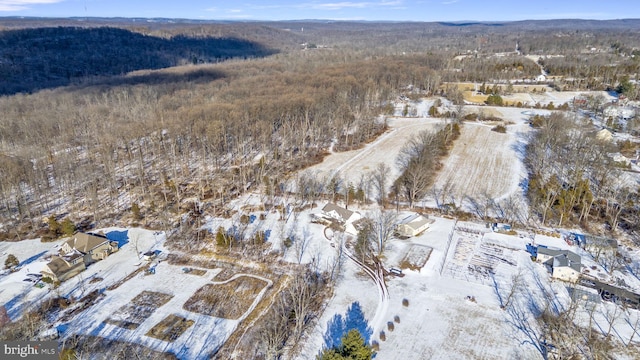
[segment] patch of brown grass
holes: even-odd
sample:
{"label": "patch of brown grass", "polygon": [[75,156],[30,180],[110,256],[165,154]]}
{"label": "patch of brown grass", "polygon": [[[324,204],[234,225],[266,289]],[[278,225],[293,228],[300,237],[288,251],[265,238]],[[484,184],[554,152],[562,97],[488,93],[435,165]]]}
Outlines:
{"label": "patch of brown grass", "polygon": [[229,279],[233,276],[238,273],[238,269],[231,267],[225,267],[218,273],[214,276],[213,280],[216,281],[220,282],[225,281]]}
{"label": "patch of brown grass", "polygon": [[169,301],[174,296],[172,295],[158,292],[144,291],[139,294],[128,304],[121,307],[110,316],[105,322],[125,329],[136,329],[141,324],[157,309]]}
{"label": "patch of brown grass", "polygon": [[192,269],[186,274],[200,276],[204,276],[207,272],[206,270],[200,269]]}
{"label": "patch of brown grass", "polygon": [[400,263],[400,267],[404,269],[416,270],[420,270],[425,265],[429,258],[432,251],[432,248],[426,246],[413,244]]}
{"label": "patch of brown grass", "polygon": [[265,281],[251,277],[245,276],[241,276],[225,284],[208,284],[202,287],[187,301],[183,307],[185,310],[210,316],[229,319],[237,319],[243,315],[248,309],[262,289],[268,284]]}
{"label": "patch of brown grass", "polygon": [[193,321],[174,314],[171,314],[157,324],[147,332],[146,336],[150,336],[164,341],[173,342],[178,338],[190,327],[195,323]]}
{"label": "patch of brown grass", "polygon": [[476,95],[474,91],[463,91],[463,94],[464,100],[475,103],[483,103],[487,100],[488,96],[489,95],[481,95],[477,94]]}

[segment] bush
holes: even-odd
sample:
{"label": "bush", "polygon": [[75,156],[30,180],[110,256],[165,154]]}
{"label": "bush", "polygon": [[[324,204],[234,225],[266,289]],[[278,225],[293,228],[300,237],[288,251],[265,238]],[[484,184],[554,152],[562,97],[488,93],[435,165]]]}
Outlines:
{"label": "bush", "polygon": [[252,240],[254,245],[260,245],[265,243],[266,235],[264,231],[259,231],[255,233]]}
{"label": "bush", "polygon": [[488,105],[503,106],[504,104],[504,102],[501,96],[497,95],[489,95],[489,96],[485,102]]}
{"label": "bush", "polygon": [[286,248],[290,248],[293,244],[293,239],[290,237],[288,237],[284,239],[283,244]]}
{"label": "bush", "polygon": [[227,248],[229,245],[229,239],[223,227],[219,227],[216,233],[216,245],[220,247]]}
{"label": "bush", "polygon": [[431,106],[428,111],[429,116],[434,117],[438,117],[439,113],[436,106],[434,105],[435,106]]}
{"label": "bush", "polygon": [[14,267],[19,265],[19,261],[15,255],[11,254],[9,254],[4,264],[7,269]]}
{"label": "bush", "polygon": [[506,133],[506,127],[503,125],[498,125],[494,127],[490,130],[500,133]]}
{"label": "bush", "polygon": [[378,350],[379,352],[380,347],[378,341],[374,340],[373,340],[371,344],[372,349],[377,352]]}
{"label": "bush", "polygon": [[463,119],[467,121],[476,121],[478,117],[479,116],[475,113],[469,113],[464,116]]}

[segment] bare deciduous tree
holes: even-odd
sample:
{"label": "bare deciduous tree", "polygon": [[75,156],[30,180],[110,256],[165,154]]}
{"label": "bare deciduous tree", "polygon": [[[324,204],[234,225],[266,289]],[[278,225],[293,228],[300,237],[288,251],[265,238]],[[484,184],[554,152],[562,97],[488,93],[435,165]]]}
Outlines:
{"label": "bare deciduous tree", "polygon": [[372,241],[378,257],[379,257],[383,254],[386,244],[393,234],[394,233],[397,220],[397,216],[395,212],[381,209],[369,215],[369,218],[371,226],[371,231]]}
{"label": "bare deciduous tree", "polygon": [[377,193],[377,199],[379,204],[383,206],[385,205],[386,195],[386,190],[389,183],[389,174],[391,170],[387,164],[383,163],[378,163],[378,164],[372,173],[372,180],[373,186]]}

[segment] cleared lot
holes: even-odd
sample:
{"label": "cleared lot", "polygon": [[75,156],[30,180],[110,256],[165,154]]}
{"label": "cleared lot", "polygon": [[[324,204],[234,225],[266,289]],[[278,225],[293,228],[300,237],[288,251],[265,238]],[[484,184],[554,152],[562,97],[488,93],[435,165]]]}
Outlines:
{"label": "cleared lot", "polygon": [[400,174],[395,162],[400,150],[409,139],[423,130],[434,131],[438,125],[443,124],[443,119],[423,118],[389,118],[388,123],[390,130],[374,141],[361,149],[345,152],[331,154],[325,158],[323,162],[307,169],[312,173],[317,173],[319,177],[329,178],[335,174],[339,174],[348,182],[357,185],[362,177],[375,168],[378,163],[384,163],[391,168],[390,179],[396,179]]}
{"label": "cleared lot", "polygon": [[495,199],[507,196],[517,190],[523,171],[523,166],[516,153],[516,134],[500,133],[491,130],[491,126],[477,123],[465,123],[462,129],[460,138],[456,142],[450,154],[436,180],[435,185],[437,189],[450,189],[449,194],[459,203],[468,198],[481,199],[487,197]]}

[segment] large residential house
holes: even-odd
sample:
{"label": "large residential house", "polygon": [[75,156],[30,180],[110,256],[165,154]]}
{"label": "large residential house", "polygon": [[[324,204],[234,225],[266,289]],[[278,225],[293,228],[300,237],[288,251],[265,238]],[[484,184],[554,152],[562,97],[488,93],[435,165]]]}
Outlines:
{"label": "large residential house", "polygon": [[49,263],[47,263],[41,272],[44,278],[48,277],[54,281],[62,282],[82,272],[86,269],[82,254],[78,252],[73,252],[60,256],[54,255]]}
{"label": "large residential house", "polygon": [[78,251],[84,255],[84,260],[86,266],[94,262],[104,259],[112,253],[118,250],[118,243],[115,241],[111,241],[102,235],[83,233],[76,233],[73,237],[62,245],[61,249],[61,253],[70,253],[75,250]]}
{"label": "large residential house", "polygon": [[341,225],[345,227],[345,232],[353,235],[357,235],[358,231],[355,225],[356,221],[360,220],[362,217],[359,213],[343,208],[332,203],[327,203],[322,209],[322,216],[333,220]]}
{"label": "large residential house", "polygon": [[361,217],[358,213],[336,205],[332,203],[328,203],[322,208],[322,213],[326,216],[336,220],[341,223],[353,222],[359,219]]}
{"label": "large residential house", "polygon": [[581,257],[573,252],[566,250],[561,250],[551,249],[544,247],[538,247],[537,252],[537,260],[545,265],[550,272],[552,278],[572,282],[576,282],[580,276],[581,270]]}
{"label": "large residential house", "polygon": [[48,277],[55,281],[64,281],[72,277],[85,270],[87,266],[97,261],[104,259],[112,253],[118,250],[118,242],[112,241],[101,235],[84,233],[77,233],[63,244],[60,249],[58,255],[54,255],[49,263],[41,271],[44,277]]}

